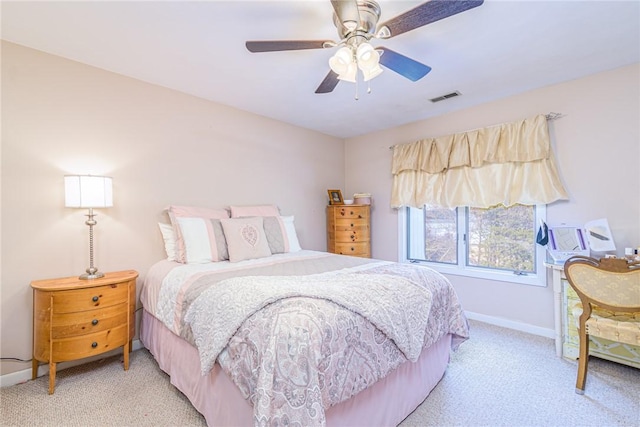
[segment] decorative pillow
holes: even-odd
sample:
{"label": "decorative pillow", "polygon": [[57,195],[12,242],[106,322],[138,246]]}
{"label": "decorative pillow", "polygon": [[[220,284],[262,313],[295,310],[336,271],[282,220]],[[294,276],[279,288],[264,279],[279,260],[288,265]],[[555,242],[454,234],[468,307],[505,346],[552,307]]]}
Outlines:
{"label": "decorative pillow", "polygon": [[289,243],[287,236],[285,225],[280,216],[264,216],[263,219],[264,229],[269,247],[272,254],[289,252]]}
{"label": "decorative pillow", "polygon": [[281,216],[280,218],[284,225],[288,242],[289,252],[296,252],[302,250],[296,232],[294,222],[294,216]]}
{"label": "decorative pillow", "polygon": [[275,216],[279,216],[280,214],[278,207],[274,205],[255,205],[251,206],[230,206],[231,214],[232,218],[247,217],[262,216],[260,217]]}
{"label": "decorative pillow", "polygon": [[262,217],[252,217],[250,218],[242,218],[222,219],[221,222],[227,242],[230,262],[236,262],[244,260],[266,257],[271,255],[271,253],[264,229]]}
{"label": "decorative pillow", "polygon": [[176,261],[184,263],[199,263],[212,262],[228,259],[225,237],[219,219],[230,218],[227,209],[218,209],[178,206],[170,206],[168,210],[176,238]]}
{"label": "decorative pillow", "polygon": [[169,224],[162,223],[158,223],[163,238],[165,250],[167,257],[167,261],[176,261],[176,248],[175,233],[173,227]]}

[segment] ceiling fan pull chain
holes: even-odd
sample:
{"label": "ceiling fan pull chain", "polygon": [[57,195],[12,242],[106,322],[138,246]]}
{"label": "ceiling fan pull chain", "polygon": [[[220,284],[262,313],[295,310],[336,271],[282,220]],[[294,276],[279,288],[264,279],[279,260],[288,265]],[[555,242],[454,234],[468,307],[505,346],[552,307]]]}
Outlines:
{"label": "ceiling fan pull chain", "polygon": [[368,84],[367,93],[370,94],[371,94],[372,90],[371,92],[370,80],[366,83]]}
{"label": "ceiling fan pull chain", "polygon": [[355,88],[355,94],[354,98],[356,101],[359,100],[358,91],[358,80],[356,75]]}

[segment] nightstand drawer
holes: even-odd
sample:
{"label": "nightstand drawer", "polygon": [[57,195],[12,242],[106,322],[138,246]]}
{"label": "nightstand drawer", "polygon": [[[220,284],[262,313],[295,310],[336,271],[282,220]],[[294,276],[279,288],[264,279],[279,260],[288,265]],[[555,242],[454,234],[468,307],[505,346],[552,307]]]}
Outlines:
{"label": "nightstand drawer", "polygon": [[76,290],[69,290],[62,292],[56,292],[53,296],[53,313],[67,313],[90,310],[98,308],[107,307],[128,302],[128,292],[129,288],[125,282],[117,284]]}
{"label": "nightstand drawer", "polygon": [[52,347],[53,353],[51,356],[53,362],[58,362],[83,358],[103,353],[110,350],[123,346],[128,340],[128,334],[127,325],[125,324],[118,327],[78,337],[53,340]]}
{"label": "nightstand drawer", "polygon": [[127,324],[129,313],[125,303],[99,309],[81,312],[69,313],[53,314],[51,331],[53,339],[85,335],[98,332]]}

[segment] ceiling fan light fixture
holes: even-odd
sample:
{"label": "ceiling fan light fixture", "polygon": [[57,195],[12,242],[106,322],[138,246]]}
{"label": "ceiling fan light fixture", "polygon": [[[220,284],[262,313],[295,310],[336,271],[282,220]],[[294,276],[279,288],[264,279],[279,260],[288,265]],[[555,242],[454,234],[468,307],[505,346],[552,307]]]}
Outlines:
{"label": "ceiling fan light fixture", "polygon": [[356,57],[359,62],[371,61],[374,55],[373,54],[375,51],[371,45],[371,44],[367,42],[363,42],[357,46],[356,51]]}
{"label": "ceiling fan light fixture", "polygon": [[363,80],[366,82],[381,74],[383,70],[380,66],[376,64],[376,66],[372,68],[368,69],[361,69],[361,70],[363,74]]}
{"label": "ceiling fan light fixture", "polygon": [[356,55],[358,66],[363,72],[367,70],[372,70],[379,67],[379,63],[380,55],[370,44],[365,42],[359,45],[356,51]]}
{"label": "ceiling fan light fixture", "polygon": [[332,71],[340,75],[341,75],[347,72],[350,65],[355,65],[354,62],[353,54],[350,48],[345,46],[339,49],[329,60],[329,65]]}
{"label": "ceiling fan light fixture", "polygon": [[358,69],[356,64],[352,62],[347,68],[346,71],[338,75],[338,79],[340,80],[349,82],[354,83],[356,82],[357,73],[357,69]]}

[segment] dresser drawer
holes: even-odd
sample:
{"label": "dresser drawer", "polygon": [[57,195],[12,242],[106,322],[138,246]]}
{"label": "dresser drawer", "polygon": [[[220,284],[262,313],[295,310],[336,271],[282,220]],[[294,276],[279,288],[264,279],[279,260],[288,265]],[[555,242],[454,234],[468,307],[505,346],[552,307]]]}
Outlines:
{"label": "dresser drawer", "polygon": [[369,226],[369,221],[365,218],[339,218],[335,220],[334,227],[336,231],[340,229],[344,230],[356,228],[364,228],[368,230]]}
{"label": "dresser drawer", "polygon": [[53,340],[52,346],[53,354],[50,356],[53,362],[58,362],[77,359],[99,354],[123,346],[128,340],[128,334],[127,325],[125,324],[120,326],[95,333],[72,338],[66,338]]}
{"label": "dresser drawer", "polygon": [[369,241],[369,234],[367,228],[363,230],[337,230],[334,234],[334,238],[336,243],[361,242],[365,242]]}
{"label": "dresser drawer", "polygon": [[54,339],[84,335],[114,328],[122,325],[126,325],[129,316],[129,312],[126,302],[125,303],[103,308],[80,312],[68,313],[53,313],[51,332]]}
{"label": "dresser drawer", "polygon": [[69,290],[62,292],[55,292],[53,295],[53,313],[67,313],[90,310],[99,308],[112,306],[127,302],[129,289],[126,283],[118,283],[120,284],[109,285],[83,289]]}
{"label": "dresser drawer", "polygon": [[336,254],[356,256],[369,257],[370,255],[370,247],[368,242],[346,243],[341,243],[335,242],[335,252]]}
{"label": "dresser drawer", "polygon": [[337,221],[341,218],[360,219],[368,219],[368,214],[369,210],[368,207],[340,207],[335,210],[335,217]]}

